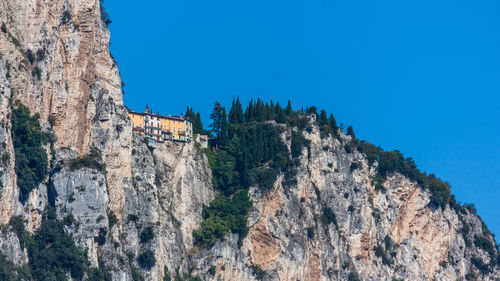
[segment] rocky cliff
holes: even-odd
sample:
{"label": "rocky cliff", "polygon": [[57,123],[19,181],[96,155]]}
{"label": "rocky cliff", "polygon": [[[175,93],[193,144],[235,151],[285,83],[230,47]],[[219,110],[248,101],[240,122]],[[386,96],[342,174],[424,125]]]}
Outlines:
{"label": "rocky cliff", "polygon": [[[217,193],[212,186],[212,171],[205,153],[193,143],[168,142],[156,145],[150,144],[144,136],[133,135],[121,94],[121,82],[118,70],[109,52],[109,32],[103,19],[100,0],[82,1],[76,0],[34,1],[5,0],[0,2],[0,137],[1,223],[0,251],[18,267],[29,263],[30,254],[12,221],[21,217],[27,233],[35,234],[44,222],[44,209],[55,208],[57,220],[66,222],[64,228],[79,247],[86,249],[89,268],[104,268],[112,280],[176,280],[363,280],[495,280],[500,278],[498,264],[499,254],[494,240],[484,224],[471,208],[434,207],[429,204],[431,193],[400,173],[389,174],[379,188],[374,182],[378,165],[358,150],[347,151],[345,146],[354,140],[340,132],[340,137],[321,135],[313,114],[308,117],[310,129],[302,132],[310,144],[301,150],[292,184],[285,184],[281,173],[269,191],[264,192],[257,186],[252,186],[249,193],[253,203],[247,221],[250,231],[239,246],[237,234],[228,234],[226,239],[209,248],[194,246],[193,231],[201,226],[203,206],[212,202]],[[26,203],[19,200],[19,189],[15,170],[16,160],[11,130],[12,109],[24,103],[38,119],[44,131],[53,134],[53,140],[43,146],[48,155],[50,170],[43,181],[32,190]],[[154,257],[154,266],[140,266],[136,259],[149,251]],[[298,129],[290,126],[281,131],[282,140],[290,150],[292,132]],[[82,278],[90,280],[90,273]]]}

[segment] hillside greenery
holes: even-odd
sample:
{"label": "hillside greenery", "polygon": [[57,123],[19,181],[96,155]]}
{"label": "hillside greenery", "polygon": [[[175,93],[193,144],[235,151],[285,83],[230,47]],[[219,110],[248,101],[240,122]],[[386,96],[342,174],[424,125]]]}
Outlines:
{"label": "hillside greenery", "polygon": [[15,170],[17,177],[17,184],[19,188],[19,200],[23,203],[27,201],[29,194],[37,185],[43,181],[47,174],[48,170],[48,159],[46,151],[43,147],[47,142],[49,138],[48,134],[43,132],[39,123],[39,114],[31,115],[29,108],[18,102],[18,106],[12,109],[12,128],[11,132],[12,136],[15,154]]}
{"label": "hillside greenery", "polygon": [[228,115],[225,108],[216,101],[211,116],[210,132],[214,137],[210,144],[211,148],[206,151],[213,173],[213,186],[219,193],[218,197],[205,207],[202,214],[204,220],[200,228],[193,232],[196,244],[203,247],[210,247],[223,238],[230,232],[238,234],[240,246],[242,239],[248,234],[247,216],[252,204],[248,192],[249,186],[257,186],[263,194],[272,188],[279,174],[285,174],[285,181],[293,179],[293,173],[295,165],[293,159],[301,154],[303,147],[308,145],[301,132],[295,132],[292,137],[293,155],[290,155],[286,146],[280,136],[284,129],[280,124],[305,128],[307,121],[304,116],[292,110],[290,102],[284,110],[278,103],[264,103],[259,98],[256,102],[251,101],[244,111],[238,99],[234,101]]}
{"label": "hillside greenery", "polygon": [[68,275],[75,280],[82,280],[85,275],[88,276],[87,280],[111,280],[110,274],[105,266],[100,265],[100,268],[89,268],[90,264],[87,258],[87,251],[75,245],[74,241],[72,236],[68,234],[64,227],[64,223],[56,219],[55,209],[48,206],[44,213],[40,229],[31,236],[25,229],[22,217],[18,216],[12,217],[9,223],[10,230],[17,234],[23,248],[27,248],[29,261],[27,265],[22,267],[14,266],[0,254],[0,280],[68,280]]}

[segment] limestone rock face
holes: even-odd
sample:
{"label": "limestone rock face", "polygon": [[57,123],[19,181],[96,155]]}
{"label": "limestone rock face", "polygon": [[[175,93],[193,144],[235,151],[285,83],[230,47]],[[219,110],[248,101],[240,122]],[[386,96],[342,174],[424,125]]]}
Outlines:
{"label": "limestone rock face", "polygon": [[53,185],[58,197],[55,200],[59,219],[63,220],[71,216],[74,220],[78,222],[78,226],[69,229],[77,243],[88,248],[90,260],[97,266],[97,249],[100,244],[104,244],[98,239],[106,236],[105,235],[109,224],[107,214],[108,195],[106,191],[105,180],[104,175],[95,170],[87,168],[73,171],[69,168],[65,168],[53,176]]}
{"label": "limestone rock face", "polygon": [[[385,191],[377,190],[373,184],[377,163],[370,164],[362,153],[355,151],[348,153],[344,147],[352,138],[341,133],[339,139],[322,136],[315,124],[314,116],[310,116],[310,130],[302,132],[311,145],[299,158],[295,183],[285,185],[281,174],[271,190],[264,194],[255,185],[249,190],[253,205],[248,218],[249,232],[239,247],[237,235],[231,234],[208,250],[193,246],[193,230],[200,227],[203,207],[211,202],[217,194],[212,187],[211,169],[206,154],[193,143],[169,142],[154,144],[142,136],[133,135],[123,102],[119,72],[109,52],[109,32],[102,20],[99,0],[2,0],[0,6],[0,72],[0,222],[4,229],[0,234],[0,251],[16,264],[28,263],[27,251],[20,246],[18,237],[7,229],[12,216],[22,216],[28,231],[32,233],[42,225],[42,213],[47,206],[53,205],[60,220],[69,221],[66,228],[78,245],[87,249],[90,263],[95,267],[105,266],[110,269],[113,280],[131,280],[134,274],[140,273],[148,280],[163,280],[166,268],[170,275],[198,275],[204,280],[493,280],[500,278],[497,266],[486,274],[478,274],[477,262],[498,264],[498,249],[489,251],[476,242],[479,236],[494,244],[493,238],[478,216],[465,207],[459,213],[447,206],[444,210],[429,207],[430,193],[400,174],[390,175],[383,184]],[[21,101],[34,113],[38,113],[43,129],[55,135],[54,146],[46,145],[51,172],[31,193],[26,203],[20,203],[15,170],[15,157],[11,134],[11,109]],[[140,269],[136,257],[147,250],[153,251],[156,263],[150,270]],[[289,148],[292,128],[283,128],[282,139]],[[97,150],[99,165],[88,164]],[[325,210],[330,210],[335,219],[325,220]],[[150,230],[154,234],[148,239],[144,238]]]}
{"label": "limestone rock face", "polygon": [[[85,155],[93,145],[101,150],[104,157],[106,166],[108,191],[111,196],[107,204],[119,216],[123,207],[123,187],[130,178],[130,154],[131,132],[126,109],[123,104],[120,79],[117,67],[109,52],[109,31],[101,19],[100,0],[84,1],[8,1],[0,1],[0,21],[4,28],[0,33],[0,115],[3,126],[0,135],[6,144],[6,152],[13,155],[9,129],[10,103],[15,104],[19,101],[28,106],[33,113],[39,113],[42,126],[54,133],[57,139],[56,148],[62,147],[71,149],[80,156]],[[5,172],[3,195],[0,205],[2,209],[0,223],[6,223],[12,215],[37,208],[31,204],[22,207],[16,202],[17,192],[15,179],[12,175],[13,156],[10,163],[4,166]]]}
{"label": "limestone rock face", "polygon": [[[200,226],[202,219],[201,214],[203,205],[207,205],[213,200],[215,193],[211,185],[211,173],[206,156],[193,143],[167,142],[153,146],[148,144],[147,138],[140,136],[133,136],[132,163],[132,185],[125,190],[125,204],[122,216],[124,219],[121,232],[127,234],[122,241],[124,253],[133,253],[137,255],[147,249],[154,249],[157,263],[150,272],[143,272],[150,280],[158,280],[163,279],[164,265],[173,271],[177,266],[186,268],[185,263],[193,247],[192,231]],[[152,227],[155,233],[153,241],[141,244],[140,233],[148,227]]]}

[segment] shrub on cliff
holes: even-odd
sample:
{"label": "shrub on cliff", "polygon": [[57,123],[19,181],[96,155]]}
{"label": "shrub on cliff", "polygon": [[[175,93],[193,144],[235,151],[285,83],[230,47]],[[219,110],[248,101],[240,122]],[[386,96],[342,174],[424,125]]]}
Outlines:
{"label": "shrub on cliff", "polygon": [[147,226],[140,234],[140,243],[146,243],[150,241],[154,238],[154,234],[152,226]]}
{"label": "shrub on cliff", "polygon": [[80,169],[86,167],[98,170],[99,171],[103,172],[105,167],[101,162],[102,156],[101,151],[97,148],[98,147],[92,146],[90,152],[86,155],[80,158],[73,159],[69,161],[69,165],[72,171]]}
{"label": "shrub on cliff", "polygon": [[474,256],[470,259],[472,265],[473,265],[479,270],[482,275],[485,275],[489,273],[490,271],[490,270],[487,264],[484,263],[481,258]]}
{"label": "shrub on cliff", "polygon": [[148,249],[144,251],[137,257],[137,261],[140,266],[144,269],[149,270],[155,265],[156,261],[153,251],[152,251]]}
{"label": "shrub on cliff", "polygon": [[264,192],[266,192],[272,188],[276,179],[278,175],[276,171],[273,169],[269,168],[258,172],[258,182],[260,189]]}
{"label": "shrub on cliff", "polygon": [[304,146],[308,146],[309,145],[308,141],[304,138],[301,132],[292,132],[291,145],[291,154],[293,158],[296,158],[302,154],[302,150]]}
{"label": "shrub on cliff", "polygon": [[332,223],[336,226],[337,226],[337,222],[335,213],[329,207],[325,207],[324,209],[323,207],[322,213],[320,217],[320,221],[325,224],[327,225],[331,223]]}

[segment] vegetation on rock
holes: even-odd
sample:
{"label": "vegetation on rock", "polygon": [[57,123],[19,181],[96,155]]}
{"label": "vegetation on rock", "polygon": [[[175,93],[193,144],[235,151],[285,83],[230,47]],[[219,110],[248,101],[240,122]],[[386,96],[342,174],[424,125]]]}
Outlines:
{"label": "vegetation on rock", "polygon": [[47,174],[48,168],[48,160],[46,151],[43,147],[47,142],[48,138],[47,134],[43,132],[39,123],[39,115],[36,114],[32,116],[29,109],[20,102],[17,107],[12,109],[12,128],[11,132],[12,136],[15,153],[15,170],[17,177],[17,184],[19,188],[19,200],[23,203],[27,201],[30,192],[35,188],[43,181]]}
{"label": "vegetation on rock", "polygon": [[[105,266],[100,265],[100,268],[90,268],[87,258],[87,251],[75,245],[73,237],[67,234],[63,222],[57,220],[54,208],[48,207],[44,213],[41,228],[35,232],[32,236],[25,230],[23,219],[19,216],[13,217],[9,223],[13,232],[17,234],[22,246],[27,247],[29,261],[27,267],[19,267],[1,268],[5,263],[0,255],[0,274],[1,280],[32,280],[35,275],[37,280],[68,280],[67,276],[70,275],[72,279],[80,280],[87,274],[89,280],[111,280],[110,275]],[[8,279],[13,276],[18,276],[14,279]]]}
{"label": "vegetation on rock", "polygon": [[[211,132],[216,138],[210,143],[213,150],[207,153],[213,172],[213,187],[221,193],[209,206],[204,208],[203,213],[204,220],[200,229],[193,231],[196,245],[210,247],[219,240],[223,239],[226,234],[230,232],[239,234],[239,245],[248,232],[248,228],[246,224],[248,212],[253,205],[248,195],[248,187],[257,186],[261,192],[265,193],[272,188],[279,174],[284,173],[289,178],[293,177],[294,162],[280,136],[284,128],[276,123],[284,123],[290,126],[299,125],[303,128],[306,124],[305,117],[292,110],[290,104],[284,111],[278,103],[264,103],[259,99],[255,102],[251,101],[244,112],[238,98],[233,103],[227,118],[225,107],[216,101],[211,117],[212,121]],[[292,155],[298,156],[307,142],[300,132],[295,132],[292,138]]]}
{"label": "vegetation on rock", "polygon": [[138,255],[137,260],[138,264],[144,269],[149,270],[155,265],[156,261],[156,260],[154,256],[154,252],[152,251],[153,250],[147,249]]}
{"label": "vegetation on rock", "polygon": [[98,170],[99,171],[103,172],[105,167],[102,163],[101,165],[102,156],[101,152],[97,147],[93,146],[92,146],[89,153],[86,155],[82,157],[73,159],[69,161],[69,165],[72,171],[80,169],[86,167]]}
{"label": "vegetation on rock", "polygon": [[141,231],[140,236],[140,243],[146,243],[150,241],[154,238],[154,234],[152,226],[148,226]]}

